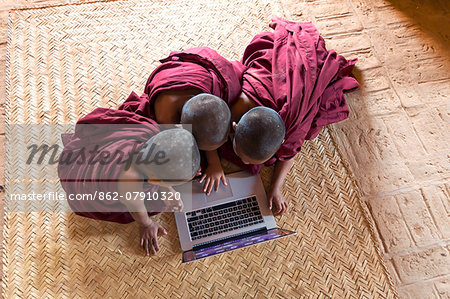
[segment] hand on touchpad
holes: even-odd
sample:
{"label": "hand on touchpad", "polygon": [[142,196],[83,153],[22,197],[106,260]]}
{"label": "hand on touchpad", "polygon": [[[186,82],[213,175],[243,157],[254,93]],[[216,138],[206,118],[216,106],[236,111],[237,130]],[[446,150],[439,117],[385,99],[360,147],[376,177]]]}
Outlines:
{"label": "hand on touchpad", "polygon": [[227,186],[225,186],[221,183],[220,182],[219,188],[217,192],[213,190],[211,192],[209,195],[205,195],[207,202],[211,202],[213,201],[220,200],[232,197],[233,195],[230,184],[228,178],[226,178]]}

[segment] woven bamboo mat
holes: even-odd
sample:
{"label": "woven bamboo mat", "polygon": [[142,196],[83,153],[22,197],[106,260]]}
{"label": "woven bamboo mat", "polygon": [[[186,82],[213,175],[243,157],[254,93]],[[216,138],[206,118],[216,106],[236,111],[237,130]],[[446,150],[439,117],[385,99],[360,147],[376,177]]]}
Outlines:
{"label": "woven bamboo mat", "polygon": [[[315,141],[306,142],[282,189],[290,207],[289,213],[278,219],[279,226],[299,232],[297,236],[262,244],[188,264],[181,264],[181,254],[173,214],[163,214],[156,217],[168,230],[169,235],[160,238],[162,249],[156,257],[145,257],[137,246],[138,234],[135,224],[119,225],[94,221],[67,213],[5,213],[2,290],[5,297],[63,298],[84,297],[144,298],[253,297],[302,298],[392,298],[396,296],[386,270],[381,260],[370,225],[350,174],[341,158],[330,130],[326,128]],[[12,11],[10,15],[7,66],[7,93],[8,97],[6,170],[7,188],[11,181],[26,179],[30,172],[24,165],[25,150],[23,136],[11,129],[13,124],[51,124],[72,123],[96,107],[116,107],[134,90],[141,93],[148,75],[169,52],[195,46],[210,46],[229,59],[239,59],[245,46],[255,34],[266,29],[272,15],[284,16],[281,6],[276,1],[238,0],[231,5],[227,0],[177,1],[136,1],[99,2]],[[32,184],[26,185],[22,191],[63,191],[55,188],[56,170],[50,167],[33,174],[42,180],[38,187]],[[270,176],[270,169],[263,169],[263,178],[267,181]],[[39,138],[55,138],[42,131]]]}

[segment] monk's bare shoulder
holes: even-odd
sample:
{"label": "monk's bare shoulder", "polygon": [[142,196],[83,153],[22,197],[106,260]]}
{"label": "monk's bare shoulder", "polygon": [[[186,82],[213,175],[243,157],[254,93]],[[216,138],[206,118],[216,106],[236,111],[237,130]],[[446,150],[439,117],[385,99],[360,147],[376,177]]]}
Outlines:
{"label": "monk's bare shoulder", "polygon": [[243,92],[241,92],[237,100],[232,104],[230,108],[231,114],[231,121],[237,123],[243,115],[251,109],[257,106],[258,106],[257,103],[252,100]]}
{"label": "monk's bare shoulder", "polygon": [[156,121],[161,124],[175,124],[180,122],[181,112],[183,106],[189,99],[197,94],[201,93],[201,91],[197,89],[187,89],[189,90],[170,91],[159,93],[155,101],[155,105],[154,105]]}

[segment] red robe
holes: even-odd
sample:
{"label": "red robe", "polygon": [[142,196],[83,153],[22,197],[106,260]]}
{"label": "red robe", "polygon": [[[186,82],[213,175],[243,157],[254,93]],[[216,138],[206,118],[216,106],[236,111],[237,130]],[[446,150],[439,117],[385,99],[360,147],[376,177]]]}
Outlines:
{"label": "red robe", "polygon": [[[324,41],[315,27],[310,23],[296,23],[277,18],[269,25],[275,31],[261,33],[255,36],[245,50],[242,61],[246,68],[243,76],[243,84],[242,89],[245,94],[259,105],[272,108],[280,114],[286,126],[286,132],[285,141],[275,155],[265,164],[270,165],[279,160],[287,160],[293,158],[300,150],[305,139],[312,139],[316,137],[323,126],[343,120],[348,117],[349,111],[343,94],[358,89],[359,85],[357,81],[351,74],[357,59],[347,61],[343,56],[337,55],[334,50],[327,50]],[[262,165],[246,165],[234,154],[231,143],[227,142],[220,150],[221,156],[252,173],[258,173]],[[227,103],[233,106],[233,99]]]}
{"label": "red robe", "polygon": [[207,47],[198,47],[182,51],[171,52],[167,58],[160,60],[161,64],[152,72],[147,81],[143,95],[139,98],[128,99],[118,108],[140,114],[155,119],[154,110],[154,103],[159,93],[168,91],[194,89],[198,89],[205,93],[209,93],[217,96],[228,102],[233,101],[238,97],[241,91],[242,74],[244,70],[244,66],[239,62],[235,61],[231,62],[222,57],[215,51]]}
{"label": "red robe", "polygon": [[[127,111],[102,108],[97,108],[77,122],[74,134],[63,134],[64,147],[58,167],[58,173],[62,186],[66,192],[69,200],[69,194],[94,194],[100,192],[108,192],[113,196],[117,190],[117,180],[122,170],[126,167],[127,163],[118,163],[119,154],[106,163],[100,163],[101,152],[115,153],[118,149],[125,154],[121,161],[126,161],[126,157],[136,151],[151,137],[159,131],[156,122],[141,115]],[[68,200],[70,207],[76,214],[90,218],[121,223],[128,223],[134,221],[126,206],[118,200],[96,200],[86,201]],[[143,182],[144,192],[150,192],[157,191],[156,186]],[[133,92],[126,101],[138,101],[139,97]],[[71,152],[73,160],[69,163],[62,161],[63,157],[67,157]],[[83,149],[85,153],[85,161],[80,154]],[[96,149],[96,153],[91,156],[88,152]],[[147,212],[151,209],[148,205],[150,201],[144,201],[147,205]],[[92,163],[87,161],[92,158]],[[157,214],[149,212],[149,215]]]}

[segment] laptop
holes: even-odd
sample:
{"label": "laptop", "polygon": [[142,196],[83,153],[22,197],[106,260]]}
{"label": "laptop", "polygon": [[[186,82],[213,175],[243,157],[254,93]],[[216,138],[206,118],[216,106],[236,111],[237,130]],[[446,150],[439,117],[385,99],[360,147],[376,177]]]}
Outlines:
{"label": "laptop", "polygon": [[196,181],[192,181],[192,202],[187,211],[174,213],[183,255],[183,263],[189,262],[244,247],[296,234],[296,232],[277,228],[274,216],[269,208],[263,184],[259,175],[250,175],[245,172],[238,172],[226,176],[227,186],[221,185],[217,192],[212,191],[208,197],[202,190],[203,185]]}

